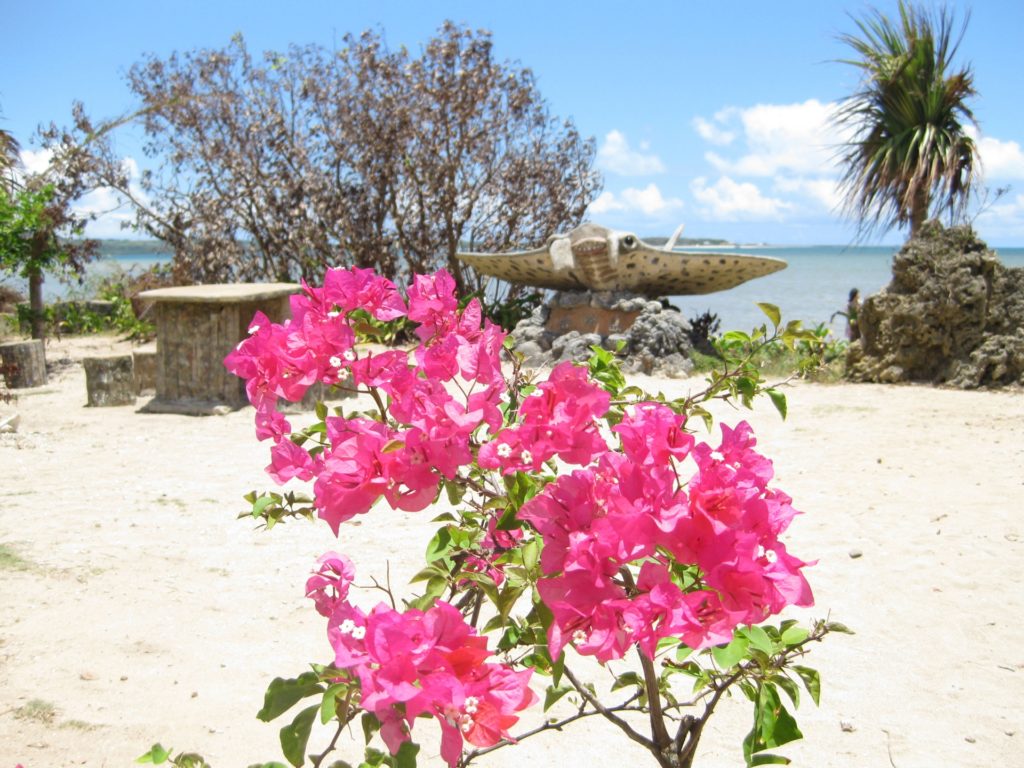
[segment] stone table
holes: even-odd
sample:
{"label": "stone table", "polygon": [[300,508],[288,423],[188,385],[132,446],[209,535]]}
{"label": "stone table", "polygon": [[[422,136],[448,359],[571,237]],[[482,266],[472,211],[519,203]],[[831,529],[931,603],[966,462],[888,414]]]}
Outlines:
{"label": "stone table", "polygon": [[154,302],[155,322],[157,334],[156,395],[143,410],[150,412],[204,415],[242,407],[248,402],[243,381],[228,372],[223,365],[224,358],[247,334],[248,327],[255,313],[260,310],[274,322],[281,322],[290,316],[289,296],[300,291],[300,285],[291,283],[202,285],[156,289],[141,293],[140,298]]}

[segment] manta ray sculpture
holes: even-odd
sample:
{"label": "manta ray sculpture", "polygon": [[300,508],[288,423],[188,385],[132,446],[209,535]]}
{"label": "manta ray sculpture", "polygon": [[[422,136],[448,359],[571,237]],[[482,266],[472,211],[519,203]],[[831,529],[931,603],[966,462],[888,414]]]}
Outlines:
{"label": "manta ray sculpture", "polygon": [[632,233],[623,232],[588,223],[577,227],[567,233],[550,236],[544,246],[533,250],[496,253],[459,252],[458,258],[483,273],[515,283],[561,290],[625,290],[653,296],[706,294],[731,288],[752,279],[770,274],[785,268],[786,262],[779,259],[739,253],[675,251],[674,247],[683,229],[679,227],[664,247],[650,245]]}

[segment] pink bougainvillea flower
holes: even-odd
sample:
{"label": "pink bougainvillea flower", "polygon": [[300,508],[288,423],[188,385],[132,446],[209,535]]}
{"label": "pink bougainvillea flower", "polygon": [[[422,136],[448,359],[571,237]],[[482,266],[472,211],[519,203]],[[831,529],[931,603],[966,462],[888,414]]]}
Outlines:
{"label": "pink bougainvillea flower", "polygon": [[409,305],[408,314],[409,319],[420,324],[415,332],[422,341],[429,341],[432,337],[446,334],[456,323],[456,312],[458,304],[455,294],[455,281],[447,271],[442,269],[432,275],[415,275],[407,293]]}
{"label": "pink bougainvillea flower", "polygon": [[288,439],[281,439],[271,450],[271,464],[265,469],[279,485],[283,485],[294,478],[304,481],[310,481],[318,473],[319,465],[322,461],[319,457],[315,459],[303,448]]}
{"label": "pink bougainvillea flower", "polygon": [[306,582],[306,596],[313,600],[319,613],[328,618],[338,603],[345,600],[355,576],[354,566],[347,556],[333,552],[328,552],[321,556],[317,562],[319,567]]}
{"label": "pink bougainvillea flower", "polygon": [[391,281],[379,276],[371,269],[352,268],[348,269],[329,269],[325,275],[323,293],[325,302],[334,305],[343,313],[362,309],[378,320],[387,321],[406,315],[406,307],[396,287]]}

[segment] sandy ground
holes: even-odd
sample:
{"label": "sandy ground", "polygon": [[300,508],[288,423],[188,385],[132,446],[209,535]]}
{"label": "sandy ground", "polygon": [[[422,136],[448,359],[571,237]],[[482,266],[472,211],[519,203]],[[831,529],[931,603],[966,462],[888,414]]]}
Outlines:
{"label": "sandy ground", "polygon": [[[109,339],[52,342],[47,354],[58,370],[47,386],[19,396],[20,430],[0,438],[0,766],[126,766],[154,742],[200,752],[223,768],[278,758],[277,723],[265,725],[254,718],[271,677],[301,673],[308,661],[328,661],[329,650],[320,618],[302,596],[305,579],[316,556],[335,547],[351,554],[362,576],[381,575],[389,562],[395,585],[414,571],[432,529],[427,516],[378,511],[334,540],[326,526],[295,523],[265,533],[237,517],[247,490],[272,486],[263,471],[268,449],[253,438],[250,410],[209,418],[139,414],[134,407],[88,409],[80,357],[110,348]],[[1024,766],[1024,587],[1024,395],[902,387],[799,384],[789,390],[790,418],[783,423],[767,403],[752,413],[719,411],[727,419],[749,418],[777,469],[777,482],[806,514],[796,520],[789,537],[792,552],[820,562],[808,573],[818,602],[808,616],[829,615],[856,630],[856,636],[833,635],[807,659],[823,676],[821,707],[805,701],[797,716],[806,738],[781,750],[799,766]],[[560,760],[655,765],[612,727],[590,719],[562,738],[548,733],[481,759],[480,765],[547,764]],[[745,699],[727,701],[705,734],[699,766],[742,766],[740,742],[751,717]],[[343,739],[339,756],[358,763],[357,743]],[[699,382],[642,381],[653,388],[685,389]],[[437,749],[427,743],[423,752],[438,766]],[[310,746],[322,748],[327,736],[316,731]],[[437,731],[422,721],[418,734]],[[367,608],[379,598],[366,592]]]}

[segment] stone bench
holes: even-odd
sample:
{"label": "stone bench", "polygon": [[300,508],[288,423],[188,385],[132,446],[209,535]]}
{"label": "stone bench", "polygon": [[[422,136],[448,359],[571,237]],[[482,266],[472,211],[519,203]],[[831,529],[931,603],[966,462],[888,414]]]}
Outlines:
{"label": "stone bench", "polygon": [[115,356],[93,357],[84,358],[83,363],[85,369],[88,406],[95,407],[134,405],[136,396],[136,386],[133,368],[133,355],[117,355]]}
{"label": "stone bench", "polygon": [[288,283],[206,285],[166,288],[146,291],[139,294],[140,300],[155,302],[154,321],[157,333],[156,395],[143,409],[148,412],[205,415],[239,408],[248,404],[244,381],[226,371],[223,360],[247,334],[249,324],[257,311],[264,312],[272,322],[281,322],[290,316],[289,297],[301,290],[300,285]]}

